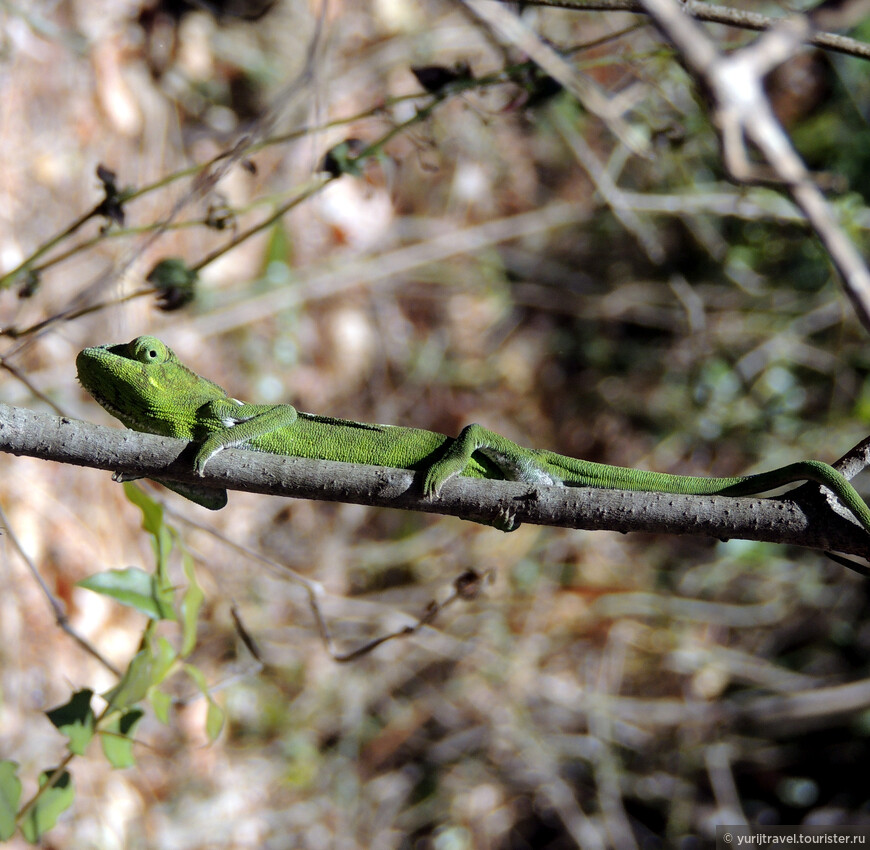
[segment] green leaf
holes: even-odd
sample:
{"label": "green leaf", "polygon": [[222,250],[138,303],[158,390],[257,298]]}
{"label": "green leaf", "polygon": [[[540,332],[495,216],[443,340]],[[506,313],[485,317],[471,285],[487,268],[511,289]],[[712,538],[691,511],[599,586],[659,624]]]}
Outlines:
{"label": "green leaf", "polygon": [[158,640],[156,650],[152,653],[154,659],[153,676],[153,685],[158,685],[163,681],[171,670],[173,665],[178,657],[177,653],[170,642],[166,638],[161,636]]}
{"label": "green leaf", "polygon": [[73,694],[68,703],[46,712],[47,717],[56,728],[69,739],[69,748],[72,753],[83,755],[88,744],[93,737],[95,725],[95,718],[91,705],[92,689],[83,689]]}
{"label": "green leaf", "polygon": [[264,261],[263,276],[268,274],[269,266],[274,263],[280,264],[286,268],[290,266],[292,259],[292,253],[287,233],[281,220],[279,220],[271,230],[265,253]]}
{"label": "green leaf", "polygon": [[116,768],[130,767],[136,765],[132,750],[134,730],[140,719],[144,716],[144,712],[138,708],[133,708],[123,713],[114,715],[100,731],[100,739],[103,751],[108,761]]}
{"label": "green leaf", "polygon": [[22,788],[22,784],[16,775],[18,767],[17,762],[6,760],[0,760],[0,841],[6,840],[14,834],[16,827],[16,816]]}
{"label": "green leaf", "polygon": [[182,644],[180,655],[185,658],[195,649],[196,641],[198,616],[204,598],[204,594],[197,580],[193,560],[188,553],[185,553],[182,560],[184,572],[188,580],[188,587],[184,594],[181,602]]}
{"label": "green leaf", "polygon": [[192,680],[196,686],[204,695],[208,696],[208,685],[204,673],[198,667],[188,663],[183,666],[184,671]]}
{"label": "green leaf", "polygon": [[140,508],[143,514],[142,529],[156,536],[164,526],[163,519],[163,507],[159,503],[152,499],[142,490],[130,482],[125,482],[124,487],[126,497],[131,503]]}
{"label": "green leaf", "polygon": [[156,717],[158,721],[165,725],[169,725],[169,713],[171,708],[172,700],[171,696],[162,691],[157,688],[152,688],[149,694],[149,698]]}
{"label": "green leaf", "polygon": [[27,840],[35,845],[48,830],[53,828],[60,814],[72,805],[75,797],[75,792],[72,778],[68,771],[63,771],[51,787],[44,788],[55,770],[46,770],[39,777],[39,787],[45,789],[39,796],[34,804],[27,813],[21,823],[21,830]]}
{"label": "green leaf", "polygon": [[131,567],[123,570],[111,570],[93,575],[78,582],[79,586],[110,597],[124,605],[131,607],[153,620],[176,620],[176,615],[172,606],[172,589],[159,581],[158,577],[135,567]]}
{"label": "green leaf", "polygon": [[124,484],[126,498],[141,510],[143,515],[142,528],[152,536],[152,543],[157,562],[156,574],[165,580],[169,554],[172,548],[172,536],[163,519],[163,506],[134,484],[128,482]]}
{"label": "green leaf", "polygon": [[114,687],[102,695],[108,701],[111,708],[124,709],[137,703],[148,695],[149,690],[162,682],[171,671],[177,658],[177,653],[167,639],[163,637],[156,639],[146,631],[145,647],[138,652],[131,661],[120,682]]}
{"label": "green leaf", "polygon": [[133,705],[143,699],[154,682],[155,659],[150,649],[143,649],[135,655],[119,683],[103,695],[112,708],[123,709]]}
{"label": "green leaf", "polygon": [[206,732],[210,742],[214,742],[219,736],[224,724],[225,715],[223,709],[212,699],[208,698],[208,707],[206,719]]}
{"label": "green leaf", "polygon": [[221,732],[224,721],[224,711],[212,698],[204,675],[200,669],[191,664],[184,664],[184,670],[196,685],[208,702],[208,707],[206,719],[206,733],[210,741],[214,741]]}

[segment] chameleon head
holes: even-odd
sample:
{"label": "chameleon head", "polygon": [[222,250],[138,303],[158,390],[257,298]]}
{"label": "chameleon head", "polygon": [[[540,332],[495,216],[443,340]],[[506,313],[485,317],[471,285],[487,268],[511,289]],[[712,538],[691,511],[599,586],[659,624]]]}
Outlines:
{"label": "chameleon head", "polygon": [[197,411],[203,404],[226,395],[221,388],[197,375],[182,364],[171,349],[155,337],[141,336],[128,343],[87,348],[78,353],[76,364],[79,381],[101,406],[130,428],[147,432],[190,439]]}

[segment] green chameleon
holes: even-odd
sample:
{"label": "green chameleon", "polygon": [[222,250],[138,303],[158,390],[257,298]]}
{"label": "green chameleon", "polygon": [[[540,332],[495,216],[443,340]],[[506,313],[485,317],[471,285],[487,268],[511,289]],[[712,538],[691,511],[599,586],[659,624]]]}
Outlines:
{"label": "green chameleon", "polygon": [[[746,496],[762,493],[797,481],[814,481],[832,490],[866,530],[870,531],[870,509],[850,483],[835,468],[818,461],[802,461],[756,475],[723,478],[683,476],[612,466],[522,447],[500,435],[475,424],[467,425],[456,438],[421,429],[364,423],[304,413],[287,404],[273,405],[248,404],[229,397],[221,387],[187,368],[167,346],[157,338],[144,335],[128,343],[87,348],[79,353],[76,363],[80,384],[108,411],[131,429],[199,443],[193,466],[200,476],[211,458],[225,448],[236,447],[275,454],[398,468],[422,472],[424,495],[434,497],[453,476],[521,481],[536,485],[590,487],[694,495]],[[160,481],[188,498],[211,509],[220,509],[227,503],[226,491]],[[511,520],[498,526],[510,531]]]}

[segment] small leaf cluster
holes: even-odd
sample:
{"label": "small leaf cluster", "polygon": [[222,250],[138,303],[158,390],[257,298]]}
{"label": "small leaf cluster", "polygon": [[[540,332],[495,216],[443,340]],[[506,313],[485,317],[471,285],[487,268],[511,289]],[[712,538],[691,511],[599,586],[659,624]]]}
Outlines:
{"label": "small leaf cluster", "polygon": [[[79,581],[79,586],[108,597],[146,616],[147,620],[138,652],[133,656],[116,685],[96,698],[104,703],[101,709],[95,708],[94,692],[86,687],[73,693],[68,702],[46,712],[49,721],[67,740],[67,752],[59,765],[40,772],[37,792],[21,805],[22,783],[18,776],[18,763],[0,759],[0,842],[11,838],[18,829],[27,841],[36,845],[75,800],[74,778],[67,767],[74,758],[85,754],[91,741],[98,736],[103,754],[114,769],[134,766],[135,731],[146,710],[142,705],[147,703],[160,723],[169,724],[173,697],[162,687],[171,676],[181,672],[207,700],[206,733],[212,742],[221,733],[225,713],[211,695],[204,672],[187,660],[196,645],[197,621],[205,595],[197,581],[191,555],[178,545],[185,584],[178,588],[169,580],[170,558],[179,536],[164,522],[163,507],[130,483],[124,485],[127,498],[142,510],[142,528],[150,535],[155,557],[154,573],[135,567],[108,570]],[[160,621],[177,622],[180,631],[178,648],[166,637],[155,632]]]}

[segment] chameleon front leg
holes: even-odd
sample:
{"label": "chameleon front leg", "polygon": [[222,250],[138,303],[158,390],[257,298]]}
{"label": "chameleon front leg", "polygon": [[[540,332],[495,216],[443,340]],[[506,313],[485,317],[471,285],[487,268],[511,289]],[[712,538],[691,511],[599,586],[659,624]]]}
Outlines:
{"label": "chameleon front leg", "polygon": [[[204,421],[220,422],[221,426],[209,434],[198,450],[194,460],[194,470],[201,476],[209,460],[216,454],[226,448],[244,446],[251,440],[293,424],[299,416],[292,405],[254,405],[239,403],[231,399],[221,399],[205,404],[201,410]],[[211,510],[219,510],[227,504],[227,490],[200,486],[194,484],[170,481],[158,478],[157,482],[191,501]],[[134,481],[143,476],[115,473],[115,481]]]}
{"label": "chameleon front leg", "polygon": [[277,430],[292,426],[298,417],[296,409],[291,405],[264,405],[246,404],[230,399],[221,399],[207,403],[203,409],[203,420],[220,422],[222,427],[213,430],[203,442],[195,457],[194,468],[198,475],[203,475],[206,464],[215,455],[226,448],[247,446],[254,439],[268,435]]}
{"label": "chameleon front leg", "polygon": [[464,471],[475,451],[480,452],[498,467],[505,479],[550,485],[561,483],[540,462],[537,452],[523,447],[504,437],[477,424],[470,424],[462,429],[458,436],[449,446],[442,457],[431,465],[424,478],[424,496],[436,496],[446,481]]}

